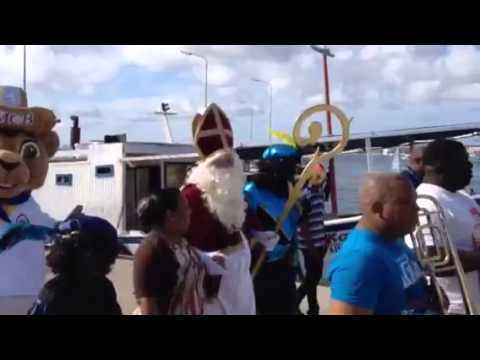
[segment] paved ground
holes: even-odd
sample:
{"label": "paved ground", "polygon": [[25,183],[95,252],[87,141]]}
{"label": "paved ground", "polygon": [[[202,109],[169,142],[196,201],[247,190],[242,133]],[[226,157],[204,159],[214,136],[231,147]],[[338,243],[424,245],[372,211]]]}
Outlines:
{"label": "paved ground", "polygon": [[[131,314],[136,306],[133,294],[132,277],[132,261],[127,259],[118,259],[113,270],[109,277],[113,282],[117,292],[118,300],[122,308],[124,314]],[[318,288],[318,296],[321,312],[321,314],[325,314],[328,306],[329,288],[320,286]],[[301,310],[305,313],[307,309],[306,298],[301,305]]]}
{"label": "paved ground", "polygon": [[133,261],[125,259],[118,259],[115,265],[113,271],[109,275],[109,277],[113,282],[117,292],[117,297],[120,304],[122,308],[123,314],[131,314],[134,310],[136,306],[136,302],[133,293]]}

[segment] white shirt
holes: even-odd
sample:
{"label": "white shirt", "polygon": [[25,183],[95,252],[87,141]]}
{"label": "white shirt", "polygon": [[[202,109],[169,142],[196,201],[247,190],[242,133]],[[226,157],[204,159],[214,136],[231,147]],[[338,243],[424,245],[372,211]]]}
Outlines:
{"label": "white shirt", "polygon": [[[472,199],[463,192],[452,193],[436,185],[423,183],[417,189],[417,195],[429,195],[438,201],[444,212],[445,216],[447,230],[453,243],[458,250],[471,251],[477,250],[474,239],[474,232],[475,228],[480,229],[480,209],[474,200]],[[445,277],[439,278],[439,282],[446,294],[450,304],[447,312],[457,314],[465,314],[465,309],[458,280],[456,276],[452,277]],[[473,302],[480,310],[480,294],[479,271],[466,273],[467,284]],[[432,211],[432,203],[424,199],[417,199],[418,206]],[[425,222],[425,219],[420,219],[421,224]],[[439,221],[433,217],[432,222]],[[428,237],[426,237],[427,245],[433,245],[428,243]]]}
{"label": "white shirt", "polygon": [[[25,240],[18,243],[10,249],[6,250],[0,254],[0,297],[23,296],[37,296],[39,293],[44,283],[46,275],[46,270],[44,244],[40,241],[35,241]],[[9,213],[9,217],[12,223],[27,223],[49,227],[53,227],[55,222],[51,217],[41,211],[40,207],[32,197],[24,203],[18,205]],[[0,227],[5,223],[0,219]]]}
{"label": "white shirt", "polygon": [[225,256],[225,270],[222,277],[218,294],[216,298],[205,305],[205,315],[256,315],[255,298],[252,277],[250,271],[251,255],[247,240],[246,240],[242,233],[242,246],[231,254]]}

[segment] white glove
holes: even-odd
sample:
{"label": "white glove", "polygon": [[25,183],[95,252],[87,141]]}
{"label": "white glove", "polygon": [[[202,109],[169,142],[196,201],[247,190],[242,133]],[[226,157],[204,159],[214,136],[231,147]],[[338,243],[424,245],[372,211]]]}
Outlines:
{"label": "white glove", "polygon": [[280,240],[280,236],[276,233],[272,231],[264,231],[262,232],[253,232],[253,237],[265,247],[267,251],[272,251],[279,241]]}
{"label": "white glove", "polygon": [[226,267],[225,265],[227,258],[225,255],[219,252],[210,252],[208,253],[200,251],[197,251],[202,261],[205,265],[207,269],[207,273],[210,275],[224,275],[226,271]]}

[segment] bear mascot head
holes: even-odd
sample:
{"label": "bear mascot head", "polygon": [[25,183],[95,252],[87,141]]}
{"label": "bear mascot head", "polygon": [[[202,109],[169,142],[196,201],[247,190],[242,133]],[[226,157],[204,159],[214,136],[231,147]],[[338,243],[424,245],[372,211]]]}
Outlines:
{"label": "bear mascot head", "polygon": [[59,146],[59,139],[56,133],[52,130],[56,122],[56,118],[53,112],[47,109],[38,107],[28,108],[26,93],[21,89],[13,87],[0,87],[0,199],[12,199],[28,193],[42,186],[47,175],[49,158],[55,154]]}

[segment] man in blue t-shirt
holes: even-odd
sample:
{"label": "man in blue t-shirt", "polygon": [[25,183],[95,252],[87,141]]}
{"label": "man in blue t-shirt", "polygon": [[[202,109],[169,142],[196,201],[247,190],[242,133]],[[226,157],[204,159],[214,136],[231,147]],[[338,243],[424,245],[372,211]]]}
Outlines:
{"label": "man in blue t-shirt", "polygon": [[360,190],[360,202],[362,217],[358,225],[350,234],[340,250],[332,261],[328,274],[331,287],[330,313],[337,315],[359,315],[363,314],[390,315],[397,315],[408,312],[424,313],[430,305],[425,277],[415,256],[403,241],[403,236],[415,228],[417,221],[416,193],[410,183],[400,175],[388,174],[369,174],[365,179]]}

